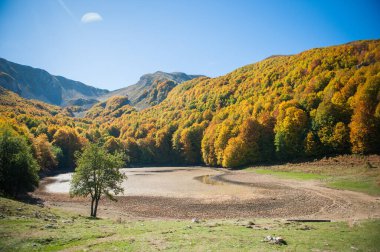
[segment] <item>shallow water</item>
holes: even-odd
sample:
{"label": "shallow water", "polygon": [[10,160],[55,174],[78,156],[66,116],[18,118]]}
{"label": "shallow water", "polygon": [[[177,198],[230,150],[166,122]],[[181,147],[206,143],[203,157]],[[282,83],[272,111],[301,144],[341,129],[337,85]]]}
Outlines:
{"label": "shallow water", "polygon": [[46,178],[47,179],[51,179],[54,181],[53,182],[46,185],[45,187],[45,191],[55,193],[68,193],[70,188],[70,183],[72,175],[72,173],[63,173],[65,174],[60,174],[55,176]]}

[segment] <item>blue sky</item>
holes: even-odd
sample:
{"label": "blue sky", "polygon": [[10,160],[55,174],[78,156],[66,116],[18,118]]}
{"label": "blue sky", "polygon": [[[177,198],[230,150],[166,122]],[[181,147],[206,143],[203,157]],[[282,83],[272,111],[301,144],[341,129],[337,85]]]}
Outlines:
{"label": "blue sky", "polygon": [[112,90],[136,83],[141,75],[159,70],[169,72],[179,71],[191,74],[202,74],[213,77],[225,74],[241,66],[259,61],[271,55],[282,54],[294,54],[310,48],[340,44],[355,40],[380,38],[380,1],[372,1],[276,0],[251,0],[247,1],[239,0],[137,0],[133,1],[125,0],[0,0],[0,57],[14,62],[44,69],[55,75],[60,75],[98,87]]}

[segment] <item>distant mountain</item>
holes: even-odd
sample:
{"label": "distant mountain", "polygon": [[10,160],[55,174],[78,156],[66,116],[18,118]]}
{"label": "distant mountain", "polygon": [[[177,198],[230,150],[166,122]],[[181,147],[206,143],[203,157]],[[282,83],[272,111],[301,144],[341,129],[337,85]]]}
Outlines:
{"label": "distant mountain", "polygon": [[200,75],[189,75],[180,72],[168,73],[158,71],[151,74],[147,74],[143,75],[137,83],[111,92],[104,95],[99,99],[106,100],[113,96],[127,96],[130,102],[130,104],[140,110],[157,104],[164,100],[170,91],[176,86],[181,83],[202,76]]}
{"label": "distant mountain", "polygon": [[[31,117],[37,118],[42,117],[51,118],[55,116],[64,116],[67,123],[67,118],[73,116],[72,112],[67,108],[62,108],[58,106],[47,104],[43,102],[37,100],[33,100],[25,99],[21,97],[17,94],[4,88],[0,86],[0,114],[3,116],[15,115],[27,115]],[[40,124],[38,120],[28,120],[27,124],[31,127],[36,127]]]}
{"label": "distant mountain", "polygon": [[44,70],[14,63],[1,58],[0,59],[0,86],[1,86],[18,94],[22,97],[30,99],[35,99],[56,105],[63,106],[76,104],[78,99],[82,103],[93,103],[97,102],[97,97],[109,93],[109,90],[100,89],[86,85],[78,81],[71,80],[60,76],[55,76],[50,74]]}

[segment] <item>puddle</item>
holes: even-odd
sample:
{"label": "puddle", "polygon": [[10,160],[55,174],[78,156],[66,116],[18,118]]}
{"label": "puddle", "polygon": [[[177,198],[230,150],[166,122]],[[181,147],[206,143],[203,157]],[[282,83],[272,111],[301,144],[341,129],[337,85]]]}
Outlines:
{"label": "puddle", "polygon": [[171,170],[155,170],[149,172],[156,173],[167,173],[177,171],[173,169]]}
{"label": "puddle", "polygon": [[219,181],[214,180],[213,177],[215,175],[204,175],[202,176],[196,177],[193,179],[200,181],[202,183],[210,185],[222,185],[225,184]]}

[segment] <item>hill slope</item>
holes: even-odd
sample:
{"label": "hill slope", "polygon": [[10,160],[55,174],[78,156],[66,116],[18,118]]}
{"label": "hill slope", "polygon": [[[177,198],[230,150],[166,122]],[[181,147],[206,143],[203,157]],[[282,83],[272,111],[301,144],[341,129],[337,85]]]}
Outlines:
{"label": "hill slope", "polygon": [[[75,104],[75,101],[79,99],[89,100],[94,99],[101,95],[108,93],[109,91],[92,87],[77,81],[70,80],[60,76],[55,76],[50,74],[44,70],[18,64],[0,58],[0,86],[1,86],[16,93],[25,98],[40,100],[52,104],[62,106]],[[94,104],[94,100],[90,101]]]}
{"label": "hill slope", "polygon": [[0,115],[6,115],[9,113],[13,115],[27,115],[35,117],[50,117],[58,115],[69,117],[73,115],[69,110],[62,108],[58,106],[51,105],[37,100],[33,100],[25,99],[14,93],[0,86]]}
{"label": "hill slope", "polygon": [[240,68],[224,76],[216,78],[199,78],[188,81],[174,88],[162,103],[139,113],[132,113],[104,123],[103,127],[117,127],[120,132],[120,139],[138,147],[138,151],[128,154],[136,158],[135,162],[146,163],[180,163],[195,164],[204,163],[208,165],[234,167],[270,160],[292,160],[306,156],[313,157],[342,153],[379,153],[380,146],[380,40],[373,41],[358,41],[343,45],[309,50],[292,56],[281,56],[271,57],[260,62]]}
{"label": "hill slope", "polygon": [[195,78],[200,77],[200,75],[188,75],[184,73],[177,72],[171,73],[167,73],[159,71],[152,74],[147,74],[143,75],[137,83],[124,88],[113,91],[101,97],[102,100],[105,100],[113,96],[127,96],[130,101],[131,105],[132,105],[139,109],[143,109],[157,104],[163,101],[166,97],[169,92],[176,86],[181,83]]}
{"label": "hill slope", "polygon": [[[215,78],[199,77],[177,85],[167,92],[167,98],[157,105],[138,111],[133,108],[131,100],[124,96],[117,96],[95,106],[89,113],[87,118],[78,119],[65,116],[52,117],[48,114],[39,119],[49,128],[50,124],[55,124],[55,129],[71,127],[80,137],[80,142],[88,141],[102,143],[110,151],[121,151],[125,153],[129,164],[166,164],[204,164],[212,166],[237,167],[255,164],[260,162],[289,161],[305,158],[323,157],[329,155],[357,153],[361,154],[380,153],[380,40],[352,42],[344,45],[313,49],[291,56],[279,56],[271,57],[257,63],[245,66],[223,76]],[[39,123],[29,123],[35,116],[26,109],[13,114],[17,107],[17,103],[13,106],[7,103],[5,116],[13,118],[15,123],[24,124],[37,136],[40,131],[35,129]],[[73,153],[65,155],[69,161]],[[146,85],[151,87],[152,82],[146,81]],[[172,80],[164,80],[165,85]],[[139,86],[145,86],[143,80]],[[137,87],[136,95],[141,91]],[[157,83],[157,88],[162,85]]]}

